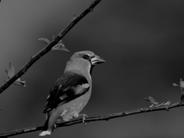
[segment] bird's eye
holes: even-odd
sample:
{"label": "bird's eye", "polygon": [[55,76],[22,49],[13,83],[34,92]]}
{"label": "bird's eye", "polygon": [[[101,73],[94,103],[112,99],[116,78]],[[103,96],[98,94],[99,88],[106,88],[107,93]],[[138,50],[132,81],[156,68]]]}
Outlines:
{"label": "bird's eye", "polygon": [[87,55],[83,55],[82,57],[87,60],[90,60],[90,57]]}

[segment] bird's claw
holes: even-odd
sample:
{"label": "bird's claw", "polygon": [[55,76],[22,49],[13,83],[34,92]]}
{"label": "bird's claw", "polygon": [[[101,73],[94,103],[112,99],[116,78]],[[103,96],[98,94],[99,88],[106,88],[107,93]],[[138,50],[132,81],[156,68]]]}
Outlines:
{"label": "bird's claw", "polygon": [[86,114],[81,114],[82,119],[82,123],[84,124],[88,124],[86,122],[86,118],[89,116]]}

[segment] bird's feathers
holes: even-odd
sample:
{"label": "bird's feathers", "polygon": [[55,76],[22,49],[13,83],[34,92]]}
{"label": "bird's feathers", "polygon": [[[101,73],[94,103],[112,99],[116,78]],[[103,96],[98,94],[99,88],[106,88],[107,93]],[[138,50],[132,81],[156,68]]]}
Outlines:
{"label": "bird's feathers", "polygon": [[43,112],[45,113],[50,111],[55,108],[59,105],[64,104],[72,100],[73,100],[87,92],[89,88],[90,87],[88,82],[86,78],[83,76],[79,74],[71,72],[65,72],[62,77],[57,80],[54,87],[51,89],[50,94],[47,99],[46,107],[45,108]]}
{"label": "bird's feathers", "polygon": [[44,136],[51,135],[51,130],[45,130],[47,131],[43,131],[38,135],[40,136]]}

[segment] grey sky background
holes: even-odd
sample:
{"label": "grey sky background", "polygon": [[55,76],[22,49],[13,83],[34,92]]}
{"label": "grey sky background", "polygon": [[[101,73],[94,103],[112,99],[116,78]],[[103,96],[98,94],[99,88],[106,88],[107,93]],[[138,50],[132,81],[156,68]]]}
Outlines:
{"label": "grey sky background", "polygon": [[[172,83],[179,81],[179,78],[184,76],[183,54],[184,34],[184,8],[184,1],[180,0],[118,0],[114,1],[110,0],[103,0],[101,4],[90,14],[79,23],[63,40],[68,49],[73,52],[81,50],[92,50],[104,58],[108,62],[95,68],[93,74],[93,93],[90,101],[83,112],[89,115],[104,114],[123,111],[127,111],[148,106],[143,99],[151,95],[160,101],[168,101],[175,102],[179,100],[179,89],[172,87]],[[38,41],[38,38],[45,37],[50,39],[66,26],[72,19],[90,4],[93,0],[3,0],[0,4],[0,82],[2,83],[7,79],[4,71],[10,61],[14,63],[17,70],[29,60],[31,56],[46,45],[42,42]],[[66,62],[69,58],[71,54],[60,52],[50,52],[34,65],[23,77],[27,82],[27,87],[23,88],[15,86],[11,86],[6,92],[0,95],[0,132],[6,130],[18,128],[34,126],[43,123],[45,118],[42,110],[49,90],[57,79],[62,73]],[[182,108],[167,112],[151,113],[113,120],[106,122],[98,122],[85,125],[79,125],[56,130],[51,137],[82,138],[133,138],[137,137],[144,138],[150,137],[165,138],[179,137],[184,136],[183,128],[184,112]],[[16,137],[28,138],[37,137],[38,133],[33,133]]]}

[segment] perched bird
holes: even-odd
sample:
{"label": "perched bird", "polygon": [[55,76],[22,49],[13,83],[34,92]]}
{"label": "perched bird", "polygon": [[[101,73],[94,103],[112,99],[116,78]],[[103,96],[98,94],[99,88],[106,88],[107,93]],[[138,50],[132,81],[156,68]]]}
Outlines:
{"label": "perched bird", "polygon": [[91,95],[92,86],[92,82],[91,75],[93,67],[97,64],[103,63],[105,62],[102,58],[91,51],[87,51],[82,51],[76,52],[72,55],[70,59],[67,63],[65,68],[64,73],[56,82],[53,88],[51,89],[50,94],[47,99],[47,103],[45,109],[44,108],[44,113],[46,113],[46,121],[43,130],[39,135],[39,136],[43,136],[50,135],[54,129],[57,121],[60,120],[64,121],[68,121],[75,118],[79,118],[81,110],[85,107],[89,100]]}

